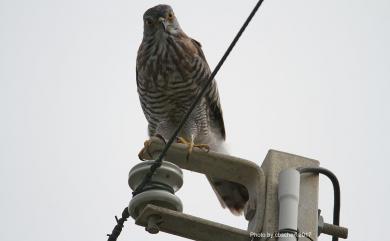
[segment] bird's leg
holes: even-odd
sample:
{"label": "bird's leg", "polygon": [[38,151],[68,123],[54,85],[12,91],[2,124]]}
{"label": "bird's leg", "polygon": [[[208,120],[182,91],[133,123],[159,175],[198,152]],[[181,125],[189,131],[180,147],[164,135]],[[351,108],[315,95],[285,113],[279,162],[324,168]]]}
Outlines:
{"label": "bird's leg", "polygon": [[[138,156],[141,161],[145,161],[146,160],[142,157],[146,154],[151,157],[152,157],[152,155],[149,151],[149,148],[152,143],[153,142],[149,139],[144,142],[144,146],[139,153]],[[160,139],[166,144],[166,142],[163,136],[159,134],[155,134],[154,137],[156,137]]]}
{"label": "bird's leg", "polygon": [[205,144],[195,144],[194,141],[194,137],[195,136],[191,135],[191,141],[187,141],[186,139],[182,137],[178,137],[177,139],[177,143],[179,143],[184,144],[188,146],[188,150],[186,158],[186,160],[189,160],[189,157],[192,152],[193,148],[196,147],[207,152],[209,152],[210,148],[209,145]]}
{"label": "bird's leg", "polygon": [[189,157],[192,152],[194,146],[194,142],[193,142],[191,137],[191,141],[187,141],[186,139],[182,137],[178,137],[178,138],[177,142],[183,144],[187,145],[188,147],[188,151],[186,156],[186,160],[189,160]]}

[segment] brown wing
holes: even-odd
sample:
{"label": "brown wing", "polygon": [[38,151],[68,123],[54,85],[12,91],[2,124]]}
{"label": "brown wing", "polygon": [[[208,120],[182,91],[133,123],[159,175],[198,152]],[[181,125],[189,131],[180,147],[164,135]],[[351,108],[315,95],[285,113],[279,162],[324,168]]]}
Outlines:
{"label": "brown wing", "polygon": [[[220,135],[222,139],[226,140],[226,136],[224,124],[222,109],[220,104],[219,95],[215,78],[211,83],[209,91],[205,94],[206,102],[209,108],[210,123],[213,130],[217,130]],[[191,40],[197,51],[199,56],[201,57],[204,62],[202,66],[206,66],[202,70],[207,72],[206,76],[210,76],[211,72],[204,54],[201,48],[201,44],[197,41],[193,39]],[[206,83],[208,79],[198,80],[202,85]]]}

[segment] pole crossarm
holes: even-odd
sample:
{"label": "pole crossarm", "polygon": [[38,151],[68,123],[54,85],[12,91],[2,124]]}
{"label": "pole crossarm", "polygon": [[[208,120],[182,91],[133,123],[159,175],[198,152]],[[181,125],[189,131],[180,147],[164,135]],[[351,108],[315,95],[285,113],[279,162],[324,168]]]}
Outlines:
{"label": "pole crossarm", "polygon": [[[136,220],[136,224],[144,227],[149,231],[155,232],[161,231],[193,240],[212,241],[251,241],[250,232],[226,225],[204,219],[190,215],[168,209],[152,205],[147,205],[140,214]],[[157,221],[157,224],[152,231],[147,229],[151,227],[151,218]]]}
{"label": "pole crossarm", "polygon": [[[261,167],[250,161],[240,158],[214,152],[206,152],[202,150],[196,149],[193,150],[187,161],[188,148],[182,144],[174,143],[166,153],[165,160],[173,163],[184,169],[205,174],[209,176],[219,178],[230,181],[239,183],[243,185],[248,189],[249,197],[248,205],[244,211],[245,217],[249,222],[248,227],[248,231],[255,232],[260,232],[263,224],[266,189],[265,175]],[[146,160],[152,160],[156,158],[164,148],[165,143],[160,138],[152,137],[149,141],[145,143],[145,150],[140,157]]]}

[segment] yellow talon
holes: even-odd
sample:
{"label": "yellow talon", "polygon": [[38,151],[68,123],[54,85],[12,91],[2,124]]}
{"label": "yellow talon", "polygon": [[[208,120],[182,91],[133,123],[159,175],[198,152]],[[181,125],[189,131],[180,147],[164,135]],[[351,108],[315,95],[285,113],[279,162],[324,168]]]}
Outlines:
{"label": "yellow talon", "polygon": [[[153,159],[153,157],[151,153],[149,152],[149,148],[152,143],[153,142],[149,139],[144,142],[144,146],[139,153],[138,156],[141,161],[145,161],[145,159],[143,158],[147,153],[148,157],[148,158]],[[156,137],[160,139],[166,144],[165,140],[163,136],[159,134],[155,134],[154,137]]]}
{"label": "yellow talon", "polygon": [[195,144],[193,140],[193,138],[191,138],[191,141],[187,141],[186,139],[182,137],[178,137],[177,143],[179,143],[184,144],[188,146],[188,150],[186,158],[186,160],[189,160],[189,157],[192,152],[193,148],[196,147],[202,150],[206,150],[206,152],[209,152],[210,148],[207,144]]}
{"label": "yellow talon", "polygon": [[147,140],[144,142],[144,146],[140,151],[138,155],[138,156],[141,161],[145,161],[145,159],[143,157],[146,155],[144,154],[148,154],[148,156],[152,156],[151,155],[149,152],[149,150],[148,150],[152,142],[150,141],[152,140]]}

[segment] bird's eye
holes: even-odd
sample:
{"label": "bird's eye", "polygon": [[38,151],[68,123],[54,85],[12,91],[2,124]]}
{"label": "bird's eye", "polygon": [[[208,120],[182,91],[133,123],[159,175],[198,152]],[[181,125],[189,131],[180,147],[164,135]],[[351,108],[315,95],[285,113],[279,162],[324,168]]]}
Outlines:
{"label": "bird's eye", "polygon": [[152,20],[150,19],[145,19],[145,24],[149,25],[152,24]]}
{"label": "bird's eye", "polygon": [[173,19],[173,13],[169,13],[168,15],[168,19],[171,20]]}

